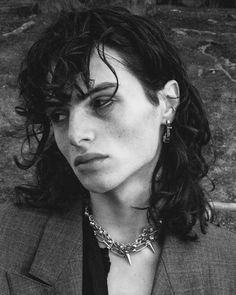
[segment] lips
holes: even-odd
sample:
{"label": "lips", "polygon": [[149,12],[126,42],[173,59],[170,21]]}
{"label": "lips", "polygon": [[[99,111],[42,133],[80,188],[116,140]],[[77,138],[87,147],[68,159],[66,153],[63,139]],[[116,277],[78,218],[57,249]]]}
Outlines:
{"label": "lips", "polygon": [[91,154],[80,155],[82,156],[77,156],[74,162],[74,166],[76,167],[83,164],[91,163],[98,160],[102,160],[108,157],[109,156],[101,154],[95,153],[89,153]]}

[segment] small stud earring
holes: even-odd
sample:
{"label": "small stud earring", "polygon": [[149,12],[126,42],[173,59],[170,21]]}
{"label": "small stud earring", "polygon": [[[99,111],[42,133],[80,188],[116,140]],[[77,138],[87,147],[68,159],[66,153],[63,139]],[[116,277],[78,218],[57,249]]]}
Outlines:
{"label": "small stud earring", "polygon": [[165,132],[163,136],[163,143],[170,143],[171,134],[172,126],[170,121],[168,119],[166,122],[166,128]]}

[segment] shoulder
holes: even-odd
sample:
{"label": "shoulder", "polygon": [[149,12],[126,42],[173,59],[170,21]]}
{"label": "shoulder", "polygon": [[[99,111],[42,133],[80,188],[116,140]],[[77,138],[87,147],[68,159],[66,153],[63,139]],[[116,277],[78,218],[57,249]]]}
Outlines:
{"label": "shoulder", "polygon": [[37,228],[41,228],[43,225],[47,220],[49,216],[49,212],[46,210],[36,209],[38,208],[19,207],[11,202],[12,201],[5,201],[4,203],[0,203],[0,231],[2,232],[7,230],[8,231],[13,231],[20,230],[26,233],[31,231],[35,232],[36,227]]}
{"label": "shoulder", "polygon": [[49,213],[45,210],[41,210],[30,208],[20,208],[8,201],[4,202],[5,203],[0,203],[0,269],[8,269],[12,267],[17,267],[17,265],[27,265],[32,258],[39,242],[41,235],[49,217]]}
{"label": "shoulder", "polygon": [[225,229],[217,226],[213,224],[208,224],[205,235],[200,230],[199,226],[195,226],[194,230],[198,236],[198,241],[182,241],[175,237],[171,236],[167,238],[164,247],[165,250],[171,249],[178,253],[185,253],[185,257],[191,257],[193,261],[195,258],[199,261],[200,260],[209,261],[227,261],[230,263],[236,263],[236,234]]}
{"label": "shoulder", "polygon": [[[214,252],[214,254],[218,253],[219,257],[221,253],[221,255],[229,258],[229,254],[230,255],[230,259],[232,262],[232,255],[234,255],[234,261],[236,264],[236,234],[224,228],[217,226],[213,224],[209,224],[206,230],[206,234],[199,233],[199,242],[201,246],[204,249],[211,248],[211,252]],[[216,250],[212,250],[213,247]]]}
{"label": "shoulder", "polygon": [[208,255],[209,259],[214,255],[217,254],[218,257],[226,258],[230,258],[227,256],[230,254],[232,259],[232,254],[236,254],[236,250],[235,246],[236,240],[236,234],[224,228],[217,226],[214,224],[209,223],[207,227],[206,228],[206,232],[204,235],[201,231],[199,226],[195,226],[194,230],[197,234],[199,238],[196,242],[191,242],[191,246],[196,252],[205,253]]}
{"label": "shoulder", "polygon": [[[236,274],[236,235],[232,232],[209,223],[206,229],[206,234],[201,233],[199,226],[195,226],[194,230],[198,235],[199,239],[195,242],[191,241],[181,241],[175,237],[171,236],[167,237],[162,252],[162,259],[171,282],[173,286],[177,290],[186,290],[192,286],[198,286],[198,295],[201,290],[207,294],[232,294],[231,291],[236,289],[236,284],[235,280]],[[190,294],[195,294],[194,292]]]}

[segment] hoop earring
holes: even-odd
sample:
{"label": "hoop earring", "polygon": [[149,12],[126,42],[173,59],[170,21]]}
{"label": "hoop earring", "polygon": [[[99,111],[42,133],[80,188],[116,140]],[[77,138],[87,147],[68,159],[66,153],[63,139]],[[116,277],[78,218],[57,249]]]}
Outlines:
{"label": "hoop earring", "polygon": [[166,128],[165,132],[163,136],[163,143],[168,143],[166,144],[170,143],[171,135],[172,126],[170,121],[168,119],[166,122]]}

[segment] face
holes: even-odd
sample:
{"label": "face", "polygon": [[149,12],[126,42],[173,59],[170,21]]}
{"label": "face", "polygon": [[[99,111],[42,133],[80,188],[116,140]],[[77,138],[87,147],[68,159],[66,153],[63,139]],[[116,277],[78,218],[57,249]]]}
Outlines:
{"label": "face", "polygon": [[[58,147],[69,163],[78,178],[85,188],[91,192],[100,193],[106,193],[110,191],[115,190],[130,181],[150,182],[155,165],[157,161],[161,146],[161,125],[163,120],[162,115],[164,107],[161,100],[158,105],[151,104],[147,97],[138,79],[125,68],[119,55],[116,51],[106,48],[106,52],[107,59],[115,70],[118,77],[119,88],[115,96],[111,100],[111,96],[115,89],[116,81],[114,74],[111,71],[99,57],[96,51],[93,54],[90,61],[90,77],[94,88],[100,89],[89,96],[84,100],[79,100],[74,91],[71,101],[68,105],[61,108],[54,108],[50,111],[51,115],[55,139]],[[80,80],[81,86],[86,91],[85,87]]]}

